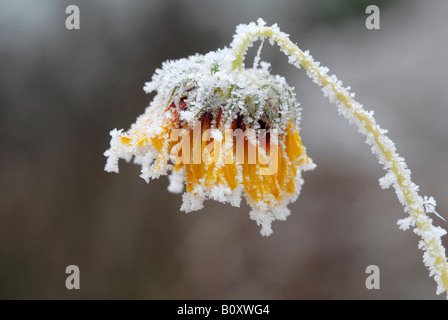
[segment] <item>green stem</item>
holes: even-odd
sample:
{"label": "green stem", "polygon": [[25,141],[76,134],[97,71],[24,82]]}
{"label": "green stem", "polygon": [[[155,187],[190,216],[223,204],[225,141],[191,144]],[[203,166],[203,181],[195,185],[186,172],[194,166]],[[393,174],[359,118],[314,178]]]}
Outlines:
{"label": "green stem", "polygon": [[[343,88],[336,78],[327,74],[328,69],[321,67],[306,53],[301,50],[289,39],[288,35],[280,31],[277,26],[267,27],[261,22],[257,25],[251,24],[247,28],[238,30],[232,45],[235,54],[235,58],[232,66],[233,70],[239,70],[243,68],[243,62],[247,49],[255,41],[261,38],[269,38],[276,42],[280,48],[289,58],[290,62],[299,68],[304,67],[307,71],[308,76],[324,88],[325,94],[329,96],[331,101],[339,105],[340,111],[348,120],[355,122],[364,134],[368,137],[375,148],[371,149],[380,156],[380,163],[384,164],[396,177],[394,184],[400,201],[413,220],[417,228],[415,232],[421,236],[424,246],[432,261],[431,265],[439,276],[444,288],[448,293],[448,267],[444,249],[440,241],[440,236],[437,236],[432,221],[427,215],[423,206],[424,202],[417,192],[418,187],[410,180],[410,173],[407,169],[403,159],[396,153],[391,140],[385,136],[384,131],[376,123],[372,115],[364,110],[360,104],[354,100],[348,90]],[[438,291],[444,291],[440,287]],[[436,234],[432,236],[427,233]]]}

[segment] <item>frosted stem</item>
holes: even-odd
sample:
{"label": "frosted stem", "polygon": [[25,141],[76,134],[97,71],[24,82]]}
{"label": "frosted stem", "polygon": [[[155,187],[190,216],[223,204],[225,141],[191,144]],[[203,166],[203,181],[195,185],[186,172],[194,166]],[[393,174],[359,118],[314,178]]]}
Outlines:
{"label": "frosted stem", "polygon": [[366,136],[366,141],[370,146],[387,172],[386,176],[379,181],[383,189],[393,185],[400,203],[403,205],[405,212],[409,213],[409,217],[399,221],[400,229],[406,229],[414,225],[414,232],[422,238],[418,247],[424,250],[423,261],[438,284],[437,293],[448,292],[448,267],[444,249],[440,237],[446,233],[442,228],[433,226],[432,219],[426,214],[434,211],[435,202],[433,198],[422,198],[418,193],[418,186],[411,181],[410,173],[403,159],[396,152],[394,144],[385,134],[387,131],[380,128],[373,117],[373,112],[366,112],[361,105],[353,99],[354,95],[349,92],[349,88],[343,88],[341,83],[334,75],[328,76],[328,68],[320,66],[308,53],[301,50],[290,40],[288,35],[284,33],[275,25],[269,27],[260,19],[257,24],[241,25],[237,27],[237,32],[231,45],[234,51],[235,57],[232,66],[233,70],[242,68],[245,55],[247,50],[256,40],[268,38],[271,43],[277,43],[282,51],[289,57],[289,62],[299,68],[303,66],[310,78],[323,89],[324,95],[329,97],[330,102],[335,103],[338,107],[340,113],[352,123],[356,124],[360,132]]}

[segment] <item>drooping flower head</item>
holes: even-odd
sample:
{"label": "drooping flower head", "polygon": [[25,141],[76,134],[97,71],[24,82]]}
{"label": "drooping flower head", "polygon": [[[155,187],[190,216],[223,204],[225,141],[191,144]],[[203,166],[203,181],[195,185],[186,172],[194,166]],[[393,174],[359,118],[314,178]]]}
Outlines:
{"label": "drooping flower head", "polygon": [[290,214],[286,204],[297,199],[302,183],[301,171],[311,169],[315,166],[306,153],[299,136],[300,108],[292,87],[288,86],[284,78],[270,74],[268,64],[262,62],[260,68],[256,60],[252,69],[232,70],[234,56],[232,50],[226,49],[163,63],[162,68],[156,70],[151,82],[145,83],[144,90],[148,93],[156,91],[155,98],[128,131],[116,130],[111,131],[111,148],[104,153],[108,158],[105,171],[118,172],[118,159],[122,158],[128,161],[134,157],[134,162],[142,166],[141,177],[147,181],[169,173],[169,191],[179,193],[185,190],[181,209],[187,212],[202,209],[204,199],[212,199],[238,207],[243,196],[252,209],[250,216],[262,226],[262,234],[269,235],[272,231],[270,224],[274,219],[283,220]]}

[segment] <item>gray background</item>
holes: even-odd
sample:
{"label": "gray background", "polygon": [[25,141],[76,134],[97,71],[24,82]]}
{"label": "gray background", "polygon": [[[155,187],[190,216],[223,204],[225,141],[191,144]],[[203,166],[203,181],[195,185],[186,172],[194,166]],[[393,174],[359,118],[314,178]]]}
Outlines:
{"label": "gray background", "polygon": [[[237,208],[208,201],[202,211],[188,214],[179,211],[182,197],[165,191],[169,180],[165,177],[147,184],[139,176],[139,166],[121,163],[119,175],[103,172],[105,158],[101,155],[108,147],[110,129],[128,128],[152,99],[141,88],[163,61],[206,52],[229,45],[236,25],[262,17],[270,24],[277,22],[303,50],[307,50],[357,94],[356,99],[374,112],[379,124],[384,127],[413,172],[413,179],[421,188],[421,194],[435,196],[441,215],[448,211],[448,167],[447,92],[446,88],[448,45],[446,38],[448,2],[440,0],[422,1],[289,1],[285,0],[265,1],[141,1],[0,1],[0,298],[7,299],[391,299],[443,299],[435,294],[435,285],[421,261],[422,251],[417,249],[418,238],[410,231],[399,231],[395,221],[405,216],[392,190],[380,190],[378,180],[384,173],[355,127],[349,126],[302,70],[294,69],[276,47],[264,46],[261,59],[272,62],[272,72],[284,75],[296,91],[303,108],[301,137],[318,168],[304,174],[305,183],[298,201],[290,206],[292,214],[286,222],[274,222],[274,235],[261,238],[257,225],[249,218],[247,205]],[[81,30],[70,31],[65,28],[65,7],[70,4],[78,4],[81,14]],[[65,267],[72,263],[80,267],[82,289],[70,291],[65,288]],[[381,10],[381,29],[369,31],[365,26],[367,4],[378,4]],[[373,263],[381,269],[381,290],[367,290],[365,268]],[[247,58],[250,66],[256,50],[252,48]],[[435,217],[435,222],[446,228],[446,223]]]}

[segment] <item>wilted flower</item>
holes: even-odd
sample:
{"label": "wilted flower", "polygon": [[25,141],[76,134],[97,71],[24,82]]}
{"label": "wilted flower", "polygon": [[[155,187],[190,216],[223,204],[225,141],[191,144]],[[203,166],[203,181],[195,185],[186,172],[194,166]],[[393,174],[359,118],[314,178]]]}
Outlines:
{"label": "wilted flower", "polygon": [[300,108],[292,87],[288,86],[283,77],[270,75],[268,63],[255,64],[251,69],[232,69],[234,57],[232,49],[223,49],[203,55],[165,62],[161,69],[156,70],[151,82],[146,83],[144,90],[148,93],[156,90],[156,96],[144,113],[127,132],[112,130],[111,148],[104,154],[108,157],[106,171],[118,172],[118,158],[129,160],[135,155],[134,161],[142,166],[141,177],[148,181],[171,172],[169,190],[176,193],[182,192],[186,185],[181,209],[187,212],[201,209],[206,198],[239,206],[243,194],[252,209],[250,216],[262,226],[262,235],[268,235],[272,232],[270,224],[274,220],[284,220],[289,214],[287,204],[296,199],[303,182],[301,172],[315,167],[308,156],[299,136]]}
{"label": "wilted flower", "polygon": [[277,25],[269,27],[260,18],[257,24],[239,25],[230,48],[165,63],[145,86],[147,92],[158,91],[155,97],[145,112],[127,132],[112,130],[111,148],[104,153],[108,158],[105,170],[118,172],[118,161],[121,157],[129,162],[134,156],[134,161],[142,166],[142,176],[146,181],[171,172],[169,191],[180,193],[186,184],[182,208],[186,212],[203,208],[203,200],[208,198],[238,206],[243,194],[252,209],[250,216],[262,227],[261,232],[264,236],[272,233],[271,222],[275,220],[283,220],[290,214],[286,204],[297,199],[303,181],[300,172],[315,168],[299,138],[300,109],[292,88],[287,85],[283,77],[270,75],[268,64],[264,63],[259,67],[259,50],[252,69],[244,69],[243,62],[246,51],[256,40],[268,38],[271,44],[276,43],[289,58],[289,62],[299,68],[303,66],[310,78],[322,88],[323,92],[349,122],[356,125],[387,172],[379,181],[382,188],[394,187],[398,198],[408,216],[398,222],[400,229],[414,228],[414,232],[422,238],[418,247],[424,250],[423,261],[436,281],[438,294],[448,290],[448,264],[441,238],[446,232],[443,228],[434,226],[428,214],[436,214],[434,198],[418,194],[418,186],[411,181],[411,173],[404,160],[396,151],[394,143],[385,135],[387,131],[379,127],[371,112],[365,111],[362,105],[354,100],[354,96],[334,75],[328,76],[328,68],[321,66],[306,52],[301,51]]}

